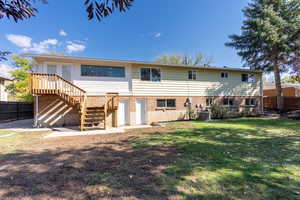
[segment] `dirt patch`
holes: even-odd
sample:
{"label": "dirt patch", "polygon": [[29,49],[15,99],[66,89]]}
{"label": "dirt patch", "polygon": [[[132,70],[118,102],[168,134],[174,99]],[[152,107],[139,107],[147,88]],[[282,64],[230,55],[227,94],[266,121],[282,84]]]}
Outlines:
{"label": "dirt patch", "polygon": [[106,135],[88,136],[67,137],[47,139],[41,139],[28,147],[20,149],[18,153],[7,155],[0,157],[0,199],[165,199],[166,195],[160,190],[161,183],[158,177],[162,170],[172,163],[177,157],[179,150],[174,147],[166,146],[143,148],[133,148],[129,143],[141,134],[149,134],[162,131],[166,132],[175,130],[160,127],[148,129],[131,131],[127,133]]}

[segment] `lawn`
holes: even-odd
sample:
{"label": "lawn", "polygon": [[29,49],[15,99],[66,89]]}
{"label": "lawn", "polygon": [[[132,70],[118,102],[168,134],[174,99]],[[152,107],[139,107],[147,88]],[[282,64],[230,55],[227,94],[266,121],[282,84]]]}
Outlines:
{"label": "lawn", "polygon": [[[300,121],[284,120],[276,120],[257,118],[244,118],[222,121],[200,122],[180,122],[170,123],[163,127],[140,130],[132,130],[127,133],[97,136],[86,136],[65,138],[45,139],[36,133],[18,133],[5,139],[6,143],[0,140],[0,199],[124,199],[128,200],[145,199],[153,200],[160,199],[252,199],[300,199]],[[13,145],[10,149],[4,151],[4,146]]]}

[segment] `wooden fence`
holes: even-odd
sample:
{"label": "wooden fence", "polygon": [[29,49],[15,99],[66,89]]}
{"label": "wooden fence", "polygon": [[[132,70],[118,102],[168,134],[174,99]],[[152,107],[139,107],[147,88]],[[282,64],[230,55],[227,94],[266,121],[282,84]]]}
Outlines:
{"label": "wooden fence", "polygon": [[[288,111],[299,110],[300,110],[300,97],[283,97],[284,106],[284,110]],[[276,110],[277,108],[277,98],[275,97],[264,97],[263,104],[265,109]]]}
{"label": "wooden fence", "polygon": [[33,103],[21,102],[6,102],[0,101],[0,121],[18,120],[25,119],[29,119],[33,118]]}

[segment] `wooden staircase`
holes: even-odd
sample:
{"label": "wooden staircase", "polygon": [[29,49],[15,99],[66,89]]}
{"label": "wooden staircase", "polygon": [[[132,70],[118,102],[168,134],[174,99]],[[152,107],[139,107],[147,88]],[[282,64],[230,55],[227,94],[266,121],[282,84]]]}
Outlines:
{"label": "wooden staircase", "polygon": [[79,111],[80,119],[80,127],[81,131],[85,130],[96,129],[107,129],[107,117],[109,114],[113,114],[113,126],[117,127],[117,113],[119,101],[119,97],[118,93],[107,93],[105,96],[105,102],[101,105],[93,106],[89,106],[87,100],[87,93],[83,90],[72,83],[55,74],[44,74],[32,73],[30,80],[30,90],[31,94],[44,95],[56,95],[67,103],[75,108]]}

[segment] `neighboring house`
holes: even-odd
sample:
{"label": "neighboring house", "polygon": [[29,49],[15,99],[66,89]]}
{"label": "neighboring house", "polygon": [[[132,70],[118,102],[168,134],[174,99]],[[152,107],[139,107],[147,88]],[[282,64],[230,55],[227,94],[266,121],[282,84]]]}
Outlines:
{"label": "neighboring house", "polygon": [[[284,97],[300,97],[300,84],[282,84],[282,93]],[[264,96],[267,97],[272,97],[276,96],[276,90],[275,83],[269,82],[267,82],[263,84],[264,90]]]}
{"label": "neighboring house", "polygon": [[5,88],[7,82],[11,80],[9,79],[4,77],[0,77],[0,101],[8,101],[8,94],[6,90],[6,86]]}
{"label": "neighboring house", "polygon": [[153,63],[132,61],[110,60],[62,56],[26,54],[34,60],[34,73],[31,80],[31,91],[35,96],[35,118],[36,126],[46,126],[81,125],[82,130],[95,127],[119,126],[130,125],[149,124],[153,122],[179,120],[185,118],[187,109],[186,104],[190,102],[193,109],[200,108],[205,109],[214,104],[220,104],[240,111],[246,108],[256,109],[259,113],[262,109],[262,73],[258,71],[224,67],[207,67],[176,65],[169,65]]}

